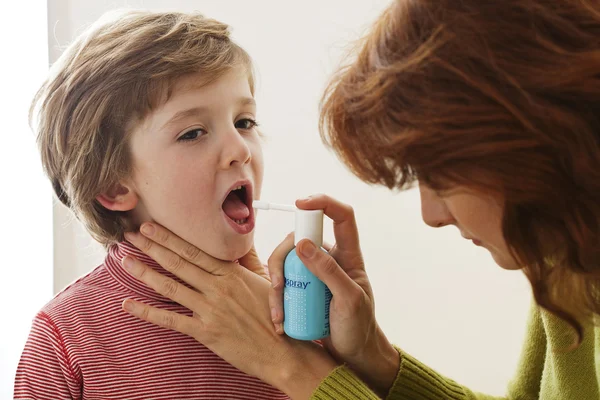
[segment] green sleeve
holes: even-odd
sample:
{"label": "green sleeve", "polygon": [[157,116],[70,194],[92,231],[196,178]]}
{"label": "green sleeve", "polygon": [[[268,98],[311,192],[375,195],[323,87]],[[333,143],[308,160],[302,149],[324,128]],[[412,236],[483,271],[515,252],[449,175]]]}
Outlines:
{"label": "green sleeve", "polygon": [[[443,377],[405,353],[401,352],[401,360],[399,372],[391,389],[386,399],[391,400],[426,400],[483,399],[494,399],[490,397],[476,397],[468,390],[449,379]],[[313,394],[311,399],[316,400],[372,400],[381,399],[346,366],[342,366],[335,369],[321,384]]]}
{"label": "green sleeve", "polygon": [[[401,358],[399,371],[394,383],[386,399],[391,400],[489,400],[512,399],[538,399],[546,345],[543,327],[538,307],[534,305],[530,314],[528,325],[528,333],[515,379],[509,384],[508,397],[496,397],[474,392],[450,379],[443,376],[403,351],[397,348]],[[312,399],[317,400],[370,400],[379,398],[345,365],[334,370],[321,384],[313,394]]]}
{"label": "green sleeve", "polygon": [[361,381],[347,366],[340,366],[332,371],[330,375],[323,381],[311,397],[312,400],[377,400],[381,399],[371,391],[366,384]]}
{"label": "green sleeve", "polygon": [[397,348],[401,355],[401,361],[399,371],[395,381],[386,399],[391,400],[426,400],[495,400],[500,398],[481,394],[477,394],[452,380],[441,375],[434,370],[428,367],[413,357]]}

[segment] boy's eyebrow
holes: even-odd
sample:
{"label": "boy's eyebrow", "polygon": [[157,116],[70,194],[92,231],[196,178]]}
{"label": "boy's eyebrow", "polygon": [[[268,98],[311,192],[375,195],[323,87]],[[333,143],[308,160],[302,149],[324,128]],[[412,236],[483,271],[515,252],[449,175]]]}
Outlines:
{"label": "boy's eyebrow", "polygon": [[250,105],[254,106],[256,105],[256,101],[251,97],[243,97],[238,100],[239,105]]}
{"label": "boy's eyebrow", "polygon": [[[179,111],[162,126],[161,130],[165,130],[170,126],[175,124],[181,120],[194,116],[197,116],[206,113],[208,107],[195,107],[180,111]],[[241,106],[247,106],[245,105],[255,106],[256,104],[255,100],[250,97],[242,97],[236,102]]]}

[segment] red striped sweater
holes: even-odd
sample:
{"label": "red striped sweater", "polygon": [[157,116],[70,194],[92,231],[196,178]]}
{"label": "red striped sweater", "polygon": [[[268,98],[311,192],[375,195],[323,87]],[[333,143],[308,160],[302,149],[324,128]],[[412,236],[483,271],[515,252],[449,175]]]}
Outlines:
{"label": "red striped sweater", "polygon": [[62,291],[37,314],[17,370],[14,399],[270,399],[288,399],[283,393],[253,377],[246,375],[188,336],[161,328],[135,318],[122,311],[121,304],[126,297],[191,316],[189,310],[157,294],[127,274],[122,268],[120,261],[126,254],[132,254],[164,274],[170,275],[152,260],[128,243],[122,243],[111,248],[103,264]]}

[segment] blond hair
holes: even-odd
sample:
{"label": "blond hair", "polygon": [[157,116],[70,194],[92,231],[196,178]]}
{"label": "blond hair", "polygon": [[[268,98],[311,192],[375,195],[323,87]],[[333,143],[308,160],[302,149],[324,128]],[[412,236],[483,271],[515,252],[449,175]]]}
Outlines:
{"label": "blond hair", "polygon": [[69,207],[97,241],[106,246],[123,239],[123,232],[134,229],[127,212],[112,211],[105,208],[95,199],[98,195],[107,192],[130,174],[131,164],[128,137],[136,121],[140,121],[169,98],[175,81],[189,74],[198,74],[203,84],[213,81],[233,67],[240,66],[246,68],[251,89],[254,93],[254,82],[250,57],[243,49],[231,41],[228,25],[198,14],[122,11],[105,15],[72,43],[52,67],[49,77],[37,93],[32,104],[30,118],[36,132],[43,166],[56,194],[62,203]]}

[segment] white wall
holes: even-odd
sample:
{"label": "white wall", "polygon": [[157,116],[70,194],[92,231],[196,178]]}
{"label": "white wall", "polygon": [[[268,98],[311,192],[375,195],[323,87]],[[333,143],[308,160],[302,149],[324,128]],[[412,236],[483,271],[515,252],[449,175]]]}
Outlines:
{"label": "white wall", "polygon": [[15,371],[35,313],[52,297],[52,200],[50,186],[43,175],[34,137],[28,125],[28,109],[32,98],[48,70],[46,1],[42,0],[28,1],[2,4],[3,15],[19,16],[27,15],[26,21],[20,18],[4,18],[0,26],[0,46],[3,56],[0,65],[0,87],[2,91],[0,98],[0,111],[2,130],[0,137],[0,204],[2,227],[0,231],[1,276],[0,303],[3,307],[0,325],[0,399],[12,398]]}
{"label": "white wall", "polygon": [[[50,55],[54,60],[60,51],[55,45],[66,45],[77,32],[109,9],[126,6],[158,10],[199,11],[230,24],[234,29],[234,38],[253,56],[259,72],[258,101],[258,119],[268,137],[265,147],[266,167],[263,199],[290,203],[296,198],[318,192],[326,192],[352,204],[356,209],[367,266],[376,294],[378,318],[391,340],[439,370],[476,390],[501,395],[514,368],[520,349],[529,296],[525,279],[520,272],[505,272],[495,265],[487,253],[462,239],[454,227],[435,231],[421,222],[418,194],[414,191],[395,195],[382,188],[368,187],[349,174],[322,145],[317,133],[318,101],[326,82],[351,39],[355,39],[386,5],[388,0],[365,1],[359,0],[250,1],[236,0],[207,1],[121,0],[86,2],[49,0],[50,30],[55,37]],[[55,291],[101,262],[102,252],[76,223],[70,223],[62,207],[57,207],[55,214],[56,253]],[[256,246],[264,260],[292,227],[292,217],[285,214],[262,213],[258,222]]]}

